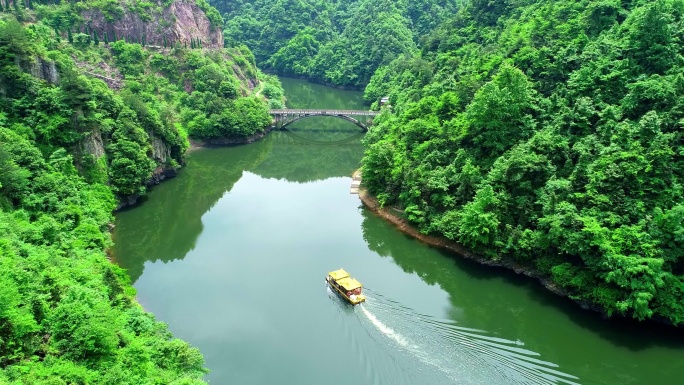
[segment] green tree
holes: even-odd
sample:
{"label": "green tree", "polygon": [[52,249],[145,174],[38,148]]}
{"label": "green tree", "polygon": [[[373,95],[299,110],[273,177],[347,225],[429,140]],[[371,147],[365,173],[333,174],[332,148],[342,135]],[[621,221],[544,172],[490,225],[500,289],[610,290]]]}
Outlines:
{"label": "green tree", "polygon": [[[678,128],[683,117],[680,98],[684,83],[680,78],[682,47],[675,42],[684,12],[680,1],[627,2],[611,1],[584,3],[471,1],[423,42],[420,52],[402,56],[376,71],[364,95],[369,103],[387,95],[393,108],[384,110],[364,139],[366,149],[363,162],[364,184],[384,204],[396,204],[421,231],[437,233],[460,243],[489,258],[522,265],[553,281],[575,300],[595,306],[608,315],[621,314],[641,320],[660,316],[677,325],[684,321],[681,248],[679,204],[682,179]],[[341,54],[323,45],[317,54],[343,61]]]}
{"label": "green tree", "polygon": [[484,151],[490,158],[498,156],[511,147],[518,141],[530,136],[534,128],[534,122],[531,115],[533,97],[531,85],[520,70],[509,66],[504,66],[496,76],[479,90],[466,110],[466,115],[469,121],[468,134],[467,138]]}

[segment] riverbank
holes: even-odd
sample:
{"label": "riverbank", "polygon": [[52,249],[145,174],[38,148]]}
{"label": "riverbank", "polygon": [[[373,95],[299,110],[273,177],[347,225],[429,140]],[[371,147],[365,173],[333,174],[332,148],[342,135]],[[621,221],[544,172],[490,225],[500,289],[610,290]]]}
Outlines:
{"label": "riverbank", "polygon": [[189,147],[186,151],[186,154],[190,153],[199,149],[222,147],[246,144],[250,144],[265,137],[273,128],[273,126],[268,126],[263,131],[247,136],[242,136],[206,139],[202,140],[196,139],[188,139],[189,143]]}
{"label": "riverbank", "polygon": [[[548,290],[555,294],[572,300],[582,308],[600,313],[603,317],[608,318],[607,313],[602,309],[587,303],[577,301],[571,298],[569,293],[549,279],[533,269],[510,261],[493,260],[474,253],[458,243],[443,237],[423,234],[403,217],[403,211],[394,207],[385,207],[381,206],[377,199],[362,186],[358,190],[359,197],[364,205],[374,213],[384,219],[392,223],[402,232],[430,246],[435,247],[488,266],[505,268],[537,280]],[[358,171],[353,174],[357,175]]]}
{"label": "riverbank", "polygon": [[[570,294],[547,277],[532,268],[509,261],[492,260],[476,254],[459,244],[444,237],[422,234],[403,217],[403,211],[395,207],[382,207],[376,198],[369,193],[362,185],[357,192],[364,206],[377,215],[393,224],[402,232],[430,246],[435,247],[488,266],[505,268],[537,280],[548,290],[557,295],[571,300],[583,309],[598,313],[605,319],[614,318],[634,323],[633,319],[618,315],[611,316],[602,308],[590,303],[576,300]],[[673,327],[680,330],[684,330],[684,325],[676,326],[664,319],[652,318],[648,321]],[[360,176],[360,171],[355,171],[354,177]]]}
{"label": "riverbank", "polygon": [[[188,139],[189,145],[185,153],[186,155],[200,149],[234,146],[253,143],[265,137],[274,127],[268,126],[261,132],[249,136],[243,137],[217,138],[204,140]],[[175,177],[182,166],[175,168],[171,168],[159,166],[153,172],[146,184],[148,188],[159,184],[164,181]],[[116,212],[136,205],[141,197],[141,195],[133,195],[122,197],[114,211]]]}

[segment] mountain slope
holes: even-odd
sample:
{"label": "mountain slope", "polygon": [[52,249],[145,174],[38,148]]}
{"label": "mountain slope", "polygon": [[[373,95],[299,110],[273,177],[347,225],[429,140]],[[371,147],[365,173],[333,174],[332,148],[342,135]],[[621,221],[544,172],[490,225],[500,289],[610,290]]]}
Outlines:
{"label": "mountain slope", "polygon": [[684,249],[682,205],[683,162],[682,133],[684,79],[683,22],[684,2],[678,0],[561,2],[549,0],[496,2],[472,1],[450,21],[424,41],[421,55],[400,58],[377,71],[364,93],[369,102],[388,94],[393,108],[376,119],[376,127],[367,135],[363,177],[367,186],[383,203],[403,206],[408,218],[424,232],[439,234],[463,244],[482,256],[506,265],[518,264],[548,279],[577,301],[611,315],[624,315],[638,319],[657,318],[677,325],[684,321]]}
{"label": "mountain slope", "polygon": [[[283,95],[277,81],[259,74],[250,51],[243,47],[223,50],[220,35],[210,29],[200,3],[181,1],[153,3],[94,1],[54,4],[27,3],[30,7],[3,1],[0,13],[0,384],[140,384],[144,383],[200,384],[206,371],[201,352],[171,335],[165,326],[138,305],[127,273],[110,262],[106,251],[111,245],[110,227],[114,208],[131,203],[146,190],[147,186],[175,173],[183,163],[189,137],[200,139],[219,137],[243,138],[263,130],[269,121],[267,99],[255,95],[255,87],[267,87],[271,96]],[[189,12],[187,20],[180,17],[164,27],[163,15],[180,15],[181,8]],[[116,15],[102,24],[98,15]],[[122,32],[128,20],[136,27]],[[146,6],[151,17],[145,21]],[[182,34],[166,33],[182,29]]]}

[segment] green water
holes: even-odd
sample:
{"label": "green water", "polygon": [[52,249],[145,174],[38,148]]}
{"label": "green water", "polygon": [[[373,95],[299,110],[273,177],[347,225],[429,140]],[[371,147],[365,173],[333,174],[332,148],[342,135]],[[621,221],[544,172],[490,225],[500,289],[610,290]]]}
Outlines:
{"label": "green water", "polygon": [[[607,321],[547,292],[533,280],[446,255],[406,236],[362,207],[357,196],[349,194],[351,177],[363,153],[357,127],[338,118],[305,118],[293,127],[294,133],[277,132],[252,145],[195,151],[178,177],[155,187],[142,205],[117,214],[114,252],[118,263],[129,271],[143,306],[169,325],[173,333],[201,349],[212,372],[206,378],[212,384],[538,384],[570,383],[593,384],[674,384],[684,382],[684,337],[663,327],[640,327]],[[362,108],[360,93],[335,90],[297,80],[283,79],[290,108]],[[325,287],[324,274],[342,266],[367,287],[367,303],[351,308]]]}

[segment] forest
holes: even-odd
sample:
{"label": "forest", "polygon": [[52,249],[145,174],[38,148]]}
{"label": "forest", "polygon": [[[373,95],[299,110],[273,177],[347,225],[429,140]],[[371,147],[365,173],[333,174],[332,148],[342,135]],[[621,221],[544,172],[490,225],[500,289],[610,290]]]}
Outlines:
{"label": "forest", "polygon": [[[282,106],[282,89],[277,78],[260,73],[255,67],[253,54],[243,45],[227,49],[206,49],[199,38],[186,44],[166,44],[153,48],[146,46],[145,35],[107,36],[87,27],[81,11],[101,6],[100,2],[44,3],[0,1],[0,232],[0,384],[201,384],[206,371],[201,352],[171,335],[165,324],[157,321],[137,303],[128,273],[110,261],[112,212],[141,195],[163,174],[183,166],[190,138],[243,137],[263,131],[270,121],[268,105]],[[119,7],[123,17],[130,9]],[[169,4],[155,3],[161,10]]]}
{"label": "forest", "polygon": [[401,207],[407,218],[424,233],[441,235],[461,244],[483,257],[506,266],[520,266],[547,280],[583,306],[593,308],[609,316],[621,316],[638,320],[653,319],[675,325],[684,322],[684,203],[682,197],[684,154],[682,135],[684,120],[684,1],[678,0],[614,0],[565,2],[549,0],[490,1],[472,0],[422,41],[419,52],[404,55],[377,70],[365,90],[365,99],[376,106],[379,98],[387,95],[392,108],[384,108],[365,140],[363,166],[364,184],[383,204]]}
{"label": "forest", "polygon": [[340,87],[364,88],[377,68],[404,54],[413,54],[422,38],[456,11],[458,1],[418,0],[414,1],[366,0],[337,1],[331,0],[268,0],[246,1],[210,0],[212,4],[222,13],[225,21],[224,36],[227,46],[245,44],[253,50],[258,66],[281,75],[299,77]]}

